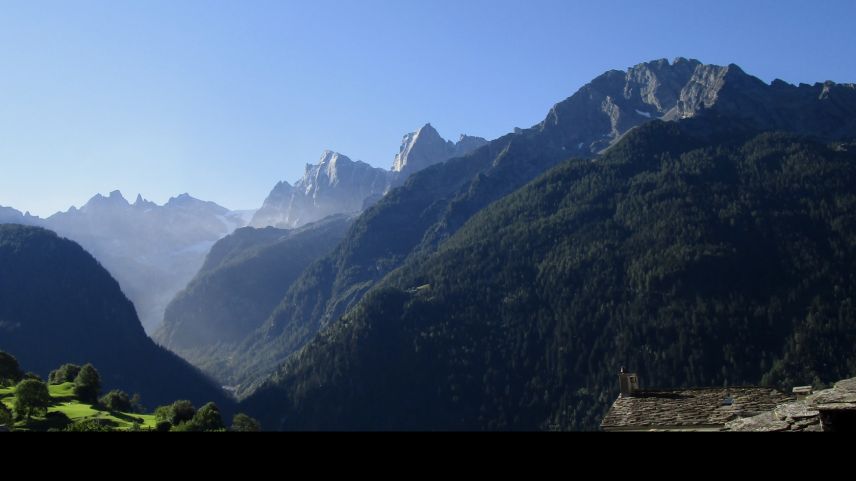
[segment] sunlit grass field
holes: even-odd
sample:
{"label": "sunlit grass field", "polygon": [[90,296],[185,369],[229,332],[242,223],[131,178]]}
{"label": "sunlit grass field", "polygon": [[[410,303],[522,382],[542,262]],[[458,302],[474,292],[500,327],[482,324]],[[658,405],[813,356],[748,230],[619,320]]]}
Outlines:
{"label": "sunlit grass field", "polygon": [[[90,419],[97,419],[116,430],[131,430],[137,423],[142,430],[154,430],[156,423],[154,415],[132,414],[106,410],[99,407],[79,402],[74,396],[73,391],[74,383],[66,383],[57,385],[49,385],[49,392],[53,400],[46,417],[34,417],[29,420],[18,420],[13,427],[17,430],[27,430],[44,431],[50,429],[62,429],[69,424]],[[10,410],[14,408],[15,396],[13,387],[0,388],[0,399]]]}

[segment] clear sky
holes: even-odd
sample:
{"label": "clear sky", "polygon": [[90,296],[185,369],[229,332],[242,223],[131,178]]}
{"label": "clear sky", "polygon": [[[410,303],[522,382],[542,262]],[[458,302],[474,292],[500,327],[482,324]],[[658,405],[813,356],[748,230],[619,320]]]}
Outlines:
{"label": "clear sky", "polygon": [[0,204],[44,216],[83,203],[94,194],[120,189],[131,201],[138,193],[158,203],[183,192],[233,208],[257,208],[278,179],[292,182],[328,148],[388,169],[403,135],[429,121],[448,139],[464,133],[492,138],[541,121],[550,107],[604,71],[658,58],[691,57],[707,63],[736,63],[767,82],[779,77],[789,82],[856,81],[856,1],[754,0],[725,1],[483,0],[198,0],[61,0],[0,0]]}

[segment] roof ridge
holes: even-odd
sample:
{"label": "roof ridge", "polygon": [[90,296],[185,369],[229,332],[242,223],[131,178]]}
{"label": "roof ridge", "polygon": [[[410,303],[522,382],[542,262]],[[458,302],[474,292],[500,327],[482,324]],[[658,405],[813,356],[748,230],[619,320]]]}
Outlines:
{"label": "roof ridge", "polygon": [[664,388],[648,389],[646,388],[637,390],[636,392],[663,392],[686,391],[722,390],[737,389],[762,389],[773,390],[781,392],[777,388],[768,386],[746,385],[740,386],[707,387],[686,387]]}

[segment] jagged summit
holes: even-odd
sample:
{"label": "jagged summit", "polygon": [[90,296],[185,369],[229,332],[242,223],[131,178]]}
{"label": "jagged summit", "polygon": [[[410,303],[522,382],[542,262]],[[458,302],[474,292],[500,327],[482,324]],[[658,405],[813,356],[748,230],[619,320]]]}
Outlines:
{"label": "jagged summit", "polygon": [[406,134],[403,138],[399,153],[395,156],[391,170],[406,177],[433,164],[445,161],[451,158],[464,155],[487,143],[485,139],[467,136],[462,134],[458,142],[444,140],[429,122],[417,131]]}
{"label": "jagged summit", "polygon": [[[330,150],[325,150],[322,155],[319,161],[316,165],[322,165],[327,164],[334,163],[340,159],[338,158],[342,158],[348,161],[351,161],[351,159],[344,155],[334,151]],[[307,164],[308,166],[313,164]]]}
{"label": "jagged summit", "polygon": [[132,205],[136,208],[144,208],[149,209],[153,208],[158,207],[155,203],[143,198],[141,194],[138,193],[135,201]]}
{"label": "jagged summit", "polygon": [[356,212],[360,210],[366,198],[384,193],[389,184],[389,173],[382,169],[376,168],[362,161],[353,161],[348,157],[335,151],[325,150],[316,164],[306,164],[303,177],[293,185],[284,181],[278,182],[265,201],[261,209],[256,212],[251,223],[252,227],[265,227],[270,226],[292,228],[322,219],[330,215]]}
{"label": "jagged summit", "polygon": [[306,164],[304,175],[295,185],[295,188],[303,190],[309,195],[315,195],[321,187],[325,185],[329,186],[336,185],[340,182],[348,182],[346,176],[355,169],[366,172],[379,171],[379,170],[362,161],[354,161],[342,154],[329,150],[325,150],[317,164]]}
{"label": "jagged summit", "polygon": [[183,201],[196,200],[186,192],[174,197],[170,198],[169,202],[178,201]]}
{"label": "jagged summit", "polygon": [[343,177],[343,174],[349,174],[354,168],[368,172],[382,170],[373,167],[366,163],[361,161],[354,161],[342,154],[329,150],[325,150],[317,164],[307,164],[303,178],[296,183],[294,187],[303,189],[309,192],[315,192],[319,186],[324,184],[331,185],[337,184],[341,181],[346,183],[348,179]]}
{"label": "jagged summit", "polygon": [[119,190],[115,190],[111,192],[106,197],[99,193],[93,196],[81,209],[82,210],[109,208],[122,208],[130,205]]}
{"label": "jagged summit", "polygon": [[197,206],[204,207],[208,207],[217,210],[229,211],[211,201],[204,201],[196,198],[187,193],[184,193],[169,199],[165,204],[161,205],[146,199],[139,193],[133,203],[128,202],[120,190],[114,190],[106,196],[99,193],[95,195],[91,198],[79,209],[74,206],[70,206],[66,212],[62,212],[55,214],[49,218],[71,214],[79,213],[94,209],[109,209],[129,207],[150,209],[153,208],[185,208]]}
{"label": "jagged summit", "polygon": [[189,195],[189,193],[184,193],[177,196],[170,198],[164,206],[165,207],[185,206],[186,205],[197,202],[202,202]]}

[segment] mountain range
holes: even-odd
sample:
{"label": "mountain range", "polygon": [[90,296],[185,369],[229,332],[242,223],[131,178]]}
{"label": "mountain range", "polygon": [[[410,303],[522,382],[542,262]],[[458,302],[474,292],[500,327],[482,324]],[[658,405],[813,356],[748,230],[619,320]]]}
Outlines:
{"label": "mountain range", "polygon": [[[851,189],[856,176],[856,85],[830,82],[792,85],[777,79],[768,84],[733,65],[721,66],[682,58],[652,61],[602,74],[553,107],[541,123],[489,141],[464,135],[457,143],[444,140],[430,124],[405,137],[389,171],[328,151],[293,185],[280,181],[245,229],[224,208],[187,198],[169,202],[164,208],[191,213],[191,231],[179,235],[199,262],[174,292],[155,338],[234,391],[245,409],[270,429],[319,430],[543,430],[594,429],[618,389],[614,377],[620,366],[630,366],[652,384],[678,386],[747,383],[774,386],[827,382],[856,375],[852,270],[856,267],[856,200]],[[105,219],[118,228],[89,244],[106,260],[114,251],[155,249],[158,258],[183,250],[154,238],[118,246],[137,229],[164,230],[163,218],[145,228],[138,213],[150,208],[141,198],[131,206],[117,193],[53,220],[57,232]],[[0,216],[21,223],[33,218],[5,208]],[[71,297],[98,298],[94,292],[70,293]]]}
{"label": "mountain range", "polygon": [[202,266],[205,256],[216,242],[237,229],[251,224],[256,227],[280,226],[292,228],[319,221],[331,215],[356,214],[388,192],[390,188],[425,166],[444,161],[458,153],[466,152],[485,143],[483,139],[462,135],[459,142],[444,141],[429,123],[418,131],[405,136],[391,171],[375,168],[363,162],[355,162],[339,154],[327,150],[317,164],[308,164],[303,178],[293,187],[285,182],[279,182],[258,211],[231,211],[212,202],[201,201],[185,193],[173,198],[161,206],[137,196],[135,202],[129,203],[118,190],[106,196],[96,195],[80,208],[72,208],[43,219],[0,206],[0,224],[19,224],[43,226],[79,243],[96,257],[116,278],[136,307],[147,332],[153,333],[161,326],[168,303],[187,286]]}
{"label": "mountain range", "polygon": [[144,200],[139,194],[134,203],[129,203],[118,190],[106,196],[96,195],[80,208],[73,208],[32,223],[49,229],[80,244],[106,267],[119,282],[123,290],[133,302],[147,331],[152,332],[161,323],[166,306],[171,299],[186,286],[200,268],[207,252],[216,241],[247,223],[247,213],[231,211],[212,202],[201,201],[185,194],[172,198],[163,206]]}
{"label": "mountain range", "polygon": [[485,139],[463,135],[457,143],[444,140],[429,123],[417,131],[404,136],[399,153],[395,156],[391,170],[380,169],[360,161],[354,161],[344,155],[325,150],[317,164],[307,164],[304,176],[293,185],[283,181],[277,184],[254,216],[250,224],[254,227],[267,227],[292,228],[316,221],[335,214],[353,214],[363,210],[378,200],[392,188],[401,184],[411,175],[425,168],[457,156],[465,155],[486,143]]}

